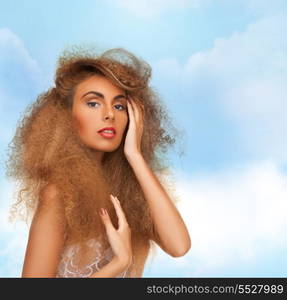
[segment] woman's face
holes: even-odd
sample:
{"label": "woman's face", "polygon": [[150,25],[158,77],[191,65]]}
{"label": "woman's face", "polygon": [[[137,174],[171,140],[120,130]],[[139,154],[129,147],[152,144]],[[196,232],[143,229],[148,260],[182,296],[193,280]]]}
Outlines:
{"label": "woman's face", "polygon": [[[121,143],[124,132],[128,122],[127,100],[124,90],[118,87],[102,75],[93,75],[79,84],[76,89],[74,96],[72,109],[73,123],[83,143],[96,150],[102,152],[111,152],[117,149]],[[106,127],[113,127],[115,130],[115,134],[108,133],[99,133],[99,130]]]}

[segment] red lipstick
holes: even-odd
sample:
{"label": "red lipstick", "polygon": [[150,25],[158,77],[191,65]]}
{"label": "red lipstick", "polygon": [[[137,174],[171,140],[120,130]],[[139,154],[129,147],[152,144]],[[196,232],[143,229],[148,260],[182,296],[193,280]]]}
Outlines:
{"label": "red lipstick", "polygon": [[112,138],[116,135],[116,131],[114,127],[107,127],[100,129],[98,132],[100,135],[106,138]]}

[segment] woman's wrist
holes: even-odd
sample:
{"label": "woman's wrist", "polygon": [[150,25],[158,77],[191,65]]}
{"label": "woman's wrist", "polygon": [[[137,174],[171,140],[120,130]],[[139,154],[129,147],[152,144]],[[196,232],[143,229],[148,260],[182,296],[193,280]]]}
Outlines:
{"label": "woman's wrist", "polygon": [[127,257],[120,257],[114,256],[114,258],[112,259],[118,267],[124,271],[128,268],[130,267],[131,263],[131,258]]}
{"label": "woman's wrist", "polygon": [[109,263],[104,266],[98,271],[92,274],[90,277],[95,278],[113,278],[117,276],[123,272],[128,268],[128,265],[126,261],[117,257],[114,257]]}

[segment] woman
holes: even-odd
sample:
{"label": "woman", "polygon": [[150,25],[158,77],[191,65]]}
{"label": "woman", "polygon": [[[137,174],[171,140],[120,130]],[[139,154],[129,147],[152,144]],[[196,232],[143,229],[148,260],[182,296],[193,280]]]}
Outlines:
{"label": "woman", "polygon": [[101,55],[75,48],[69,51],[65,51],[59,59],[55,76],[55,86],[40,95],[36,101],[30,105],[17,129],[12,142],[10,155],[8,161],[7,175],[19,181],[20,187],[17,200],[12,206],[11,218],[20,215],[31,222],[23,269],[21,277],[141,277],[153,242],[157,243],[164,251],[174,257],[182,256],[190,249],[191,243],[188,231],[172,199],[172,192],[168,185],[160,183],[166,167],[163,163],[163,155],[169,146],[175,142],[175,135],[172,137],[172,127],[163,105],[148,84],[151,74],[150,65],[121,48],[106,51]]}

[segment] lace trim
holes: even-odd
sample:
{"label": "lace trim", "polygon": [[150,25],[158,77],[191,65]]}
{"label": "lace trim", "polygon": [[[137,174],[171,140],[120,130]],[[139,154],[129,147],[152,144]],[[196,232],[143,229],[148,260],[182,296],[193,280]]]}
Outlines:
{"label": "lace trim", "polygon": [[[61,256],[61,260],[58,266],[58,269],[56,277],[60,278],[61,277],[65,278],[78,277],[89,277],[94,273],[98,271],[105,265],[110,262],[113,257],[113,253],[111,247],[105,250],[102,256],[100,250],[101,244],[94,239],[90,239],[87,243],[90,248],[91,246],[96,253],[95,258],[92,262],[81,268],[76,265],[74,259],[75,259],[75,255],[79,250],[79,245],[71,245],[65,248]],[[116,278],[122,278],[129,277],[130,273],[129,269],[116,276]]]}

